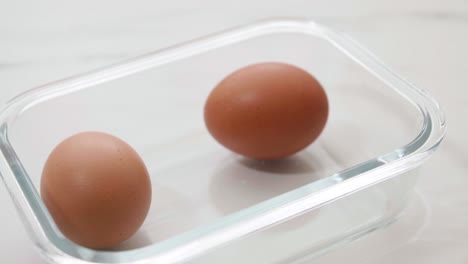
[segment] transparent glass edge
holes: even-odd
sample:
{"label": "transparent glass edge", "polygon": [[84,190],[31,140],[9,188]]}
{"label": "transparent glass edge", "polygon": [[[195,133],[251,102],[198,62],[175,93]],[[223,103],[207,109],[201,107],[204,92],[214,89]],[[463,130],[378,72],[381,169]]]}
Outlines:
{"label": "transparent glass edge", "polygon": [[[405,149],[418,143],[418,147],[409,152],[404,153],[395,160],[384,159],[377,167],[371,169],[338,184],[335,182],[330,186],[319,192],[315,190],[302,197],[297,197],[291,202],[240,223],[225,227],[201,238],[181,246],[167,244],[150,246],[160,246],[159,255],[151,256],[146,256],[148,261],[172,261],[178,259],[190,257],[222,243],[250,233],[305,211],[310,210],[390,177],[400,170],[407,170],[418,165],[435,150],[441,141],[445,132],[445,120],[436,101],[425,92],[413,86],[394,73],[390,71],[364,49],[343,35],[306,20],[273,20],[234,29],[213,37],[204,38],[161,51],[146,55],[119,65],[110,67],[34,89],[12,100],[0,115],[0,120],[5,126],[5,134],[1,142],[4,146],[9,145],[7,134],[7,125],[13,122],[15,118],[30,107],[45,100],[84,89],[92,85],[123,77],[133,73],[197,54],[214,48],[223,46],[265,34],[284,31],[319,35],[327,39],[334,45],[365,67],[419,107],[424,116],[425,125],[419,136],[409,144],[401,149]],[[38,244],[50,244],[37,218],[28,215],[25,222],[35,231],[33,237]],[[16,186],[10,193],[19,211],[30,210],[30,202],[25,198],[24,190]],[[1,168],[1,173],[4,178],[14,176],[16,182],[18,177],[29,177],[25,175],[15,175],[12,164],[8,164],[9,173],[4,173],[5,167]],[[120,253],[101,252],[89,250],[94,260],[110,258],[110,254]],[[138,254],[138,248],[128,262],[144,256]],[[47,245],[47,250],[53,250],[58,256],[62,256],[62,252]],[[75,263],[94,263],[80,260]],[[12,188],[12,184],[7,184],[7,188]],[[394,156],[394,151],[389,154]]]}

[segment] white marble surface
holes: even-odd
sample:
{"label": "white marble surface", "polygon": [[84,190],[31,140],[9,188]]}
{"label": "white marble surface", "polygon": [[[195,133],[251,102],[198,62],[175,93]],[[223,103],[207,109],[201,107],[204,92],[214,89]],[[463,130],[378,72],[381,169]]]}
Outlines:
{"label": "white marble surface", "polygon": [[[281,1],[277,0],[231,1],[204,0],[200,1],[84,1],[12,1],[2,3],[0,7],[0,104],[4,103],[15,95],[32,87],[173,44],[222,29],[268,17],[300,17],[313,18],[324,23],[347,31],[391,66],[419,86],[427,90],[437,98],[446,113],[448,125],[448,132],[444,144],[431,160],[422,170],[424,175],[418,185],[419,197],[412,203],[412,209],[426,211],[423,223],[412,223],[412,218],[406,218],[388,229],[382,230],[359,242],[369,248],[369,252],[384,252],[384,254],[373,254],[358,256],[344,250],[342,255],[351,263],[468,263],[468,180],[468,142],[465,138],[468,95],[468,0],[401,0],[385,1],[365,0],[343,1],[333,0],[323,1],[301,0]],[[21,224],[8,193],[2,184],[0,188],[0,263],[44,263],[39,257]],[[373,246],[384,247],[391,245],[385,250],[372,250]],[[335,263],[336,259],[330,259],[329,263]]]}

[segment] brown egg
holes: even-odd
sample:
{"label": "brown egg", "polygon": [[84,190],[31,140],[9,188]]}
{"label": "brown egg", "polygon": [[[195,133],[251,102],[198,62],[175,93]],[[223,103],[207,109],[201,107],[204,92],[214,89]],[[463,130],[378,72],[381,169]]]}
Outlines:
{"label": "brown egg", "polygon": [[65,236],[76,243],[93,249],[105,249],[116,245],[132,236],[139,228],[145,219],[150,207],[152,190],[149,175],[143,161],[132,147],[120,139],[108,134],[97,132],[83,132],[70,137],[63,141],[52,151],[44,167],[41,182],[41,195],[54,220],[58,227]]}
{"label": "brown egg", "polygon": [[204,115],[206,126],[213,137],[220,143],[232,151],[251,158],[260,159],[276,159],[286,157],[303,149],[313,142],[320,134],[324,128],[328,115],[328,104],[327,97],[322,87],[314,77],[305,71],[297,67],[282,63],[260,63],[241,68],[228,76],[218,84],[209,96],[205,104]]}

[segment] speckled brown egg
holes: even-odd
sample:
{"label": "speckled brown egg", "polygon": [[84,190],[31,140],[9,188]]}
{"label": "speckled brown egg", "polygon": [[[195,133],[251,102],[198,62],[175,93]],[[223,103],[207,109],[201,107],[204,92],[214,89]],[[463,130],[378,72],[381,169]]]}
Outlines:
{"label": "speckled brown egg", "polygon": [[48,209],[61,232],[68,238],[76,243],[89,248],[100,249],[110,248],[131,237],[141,226],[149,210],[152,192],[149,174],[142,160],[132,147],[117,137],[108,134],[97,132],[83,132],[67,138],[54,149],[48,158],[44,167],[41,180],[41,195]]}
{"label": "speckled brown egg", "polygon": [[239,69],[222,80],[210,94],[205,104],[204,115],[206,126],[213,137],[220,143],[232,151],[254,159],[275,159],[287,157],[303,149],[316,140],[324,128],[328,117],[328,102],[326,94],[320,83],[309,73],[298,67],[283,63],[259,63]]}

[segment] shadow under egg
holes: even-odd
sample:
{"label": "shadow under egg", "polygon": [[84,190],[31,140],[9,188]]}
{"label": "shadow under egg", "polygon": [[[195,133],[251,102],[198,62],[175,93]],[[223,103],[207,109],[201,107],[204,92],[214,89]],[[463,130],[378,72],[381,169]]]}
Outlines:
{"label": "shadow under egg", "polygon": [[116,246],[113,247],[108,250],[112,251],[122,251],[140,248],[150,245],[152,241],[144,231],[138,230],[132,237]]}
{"label": "shadow under egg", "polygon": [[[250,159],[233,155],[217,170],[209,187],[211,199],[218,212],[224,215],[228,215],[265,201],[315,181],[323,177],[323,165],[318,160],[311,157],[310,153],[302,152],[302,153],[283,159],[263,161]],[[310,221],[312,217],[316,215],[315,213],[307,213],[295,219],[289,219],[288,223],[284,222],[271,227],[271,230],[281,231],[285,231]]]}
{"label": "shadow under egg", "polygon": [[152,189],[153,187],[153,196],[151,206],[145,221],[137,232],[132,237],[109,250],[114,251],[122,251],[136,249],[148,246],[170,238],[174,236],[194,228],[196,222],[193,218],[194,214],[189,201],[176,190],[168,186],[164,186],[153,180]]}

